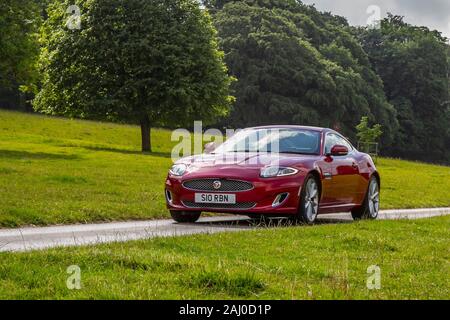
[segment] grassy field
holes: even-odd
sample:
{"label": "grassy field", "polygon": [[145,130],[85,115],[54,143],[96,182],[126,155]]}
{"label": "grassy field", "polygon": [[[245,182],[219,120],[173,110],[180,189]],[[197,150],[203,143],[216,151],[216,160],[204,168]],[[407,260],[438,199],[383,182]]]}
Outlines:
{"label": "grassy field", "polygon": [[[165,208],[163,190],[165,176],[171,164],[170,154],[172,146],[176,143],[170,141],[171,132],[164,130],[154,130],[152,134],[154,153],[145,155],[140,152],[140,135],[139,128],[135,126],[63,119],[14,112],[0,111],[0,227],[13,227],[25,225],[40,225],[135,219],[167,218],[168,214]],[[382,178],[382,208],[405,208],[450,206],[450,167],[436,166],[419,163],[380,158],[378,165]]]}
{"label": "grassy field", "polygon": [[[78,299],[82,298],[105,299],[223,299],[233,298],[246,299],[450,299],[449,231],[450,216],[420,220],[400,221],[369,221],[346,224],[332,224],[256,230],[236,233],[167,238],[101,245],[79,248],[67,248],[27,253],[0,253],[0,299]],[[81,290],[69,290],[66,286],[68,275],[65,270],[72,265],[78,265],[81,270]],[[381,290],[368,290],[366,286],[368,276],[367,268],[373,265],[379,266],[381,271]]]}

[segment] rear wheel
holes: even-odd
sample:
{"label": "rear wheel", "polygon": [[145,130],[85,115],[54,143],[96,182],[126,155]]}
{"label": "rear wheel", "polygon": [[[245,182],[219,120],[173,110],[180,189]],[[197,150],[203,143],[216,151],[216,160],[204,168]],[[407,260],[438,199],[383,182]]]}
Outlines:
{"label": "rear wheel", "polygon": [[179,223],[191,223],[195,222],[200,218],[201,212],[195,211],[170,211],[170,212],[172,219]]}
{"label": "rear wheel", "polygon": [[352,216],[354,220],[369,219],[375,219],[378,217],[379,209],[379,194],[380,190],[379,186],[378,181],[375,176],[372,176],[369,182],[368,188],[363,204],[358,208],[352,210]]}
{"label": "rear wheel", "polygon": [[308,224],[313,224],[315,221],[318,213],[320,196],[319,191],[319,184],[316,178],[312,175],[308,175],[305,180],[304,185],[301,189],[299,210],[296,219],[301,222]]}

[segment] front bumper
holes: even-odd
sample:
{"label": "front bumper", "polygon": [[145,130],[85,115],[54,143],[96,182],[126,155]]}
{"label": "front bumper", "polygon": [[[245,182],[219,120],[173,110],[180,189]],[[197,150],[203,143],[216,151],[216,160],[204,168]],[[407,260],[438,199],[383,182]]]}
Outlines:
{"label": "front bumper", "polygon": [[[169,175],[166,180],[165,187],[167,208],[170,210],[195,211],[202,211],[222,213],[247,214],[247,213],[256,214],[291,215],[296,214],[298,209],[300,189],[303,184],[304,176],[294,175],[295,176],[271,178],[267,179],[262,178],[252,181],[246,180],[254,185],[253,190],[234,192],[195,191],[187,189],[182,185],[183,181],[182,177],[175,177]],[[230,193],[236,195],[236,206],[199,204],[195,204],[195,193]],[[278,195],[284,193],[288,194],[285,200],[278,205],[272,206]],[[227,179],[243,180],[238,177],[227,177]],[[208,177],[213,178],[221,179],[218,177]]]}

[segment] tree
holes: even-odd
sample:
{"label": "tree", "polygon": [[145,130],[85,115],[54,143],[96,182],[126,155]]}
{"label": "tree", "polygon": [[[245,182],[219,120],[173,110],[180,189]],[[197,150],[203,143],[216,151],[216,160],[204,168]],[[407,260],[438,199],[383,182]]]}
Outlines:
{"label": "tree", "polygon": [[226,124],[244,126],[277,123],[319,125],[338,129],[351,138],[355,138],[355,128],[363,115],[368,115],[371,120],[377,119],[385,128],[384,145],[392,143],[397,127],[394,108],[386,100],[381,80],[372,69],[368,57],[356,39],[350,32],[350,27],[344,18],[318,12],[313,6],[307,6],[296,0],[249,0],[239,1],[214,0],[206,2],[213,14],[215,24],[218,31],[221,48],[226,52],[226,61],[232,75],[239,80],[234,86],[237,101]]}
{"label": "tree", "polygon": [[372,127],[369,126],[368,121],[368,117],[362,117],[360,122],[356,127],[357,133],[357,137],[359,142],[368,144],[369,143],[375,143],[377,140],[382,134],[381,126],[380,124],[376,124]]}
{"label": "tree", "polygon": [[425,27],[412,26],[403,21],[403,17],[391,15],[382,20],[380,29],[359,28],[356,33],[377,72],[383,80],[388,101],[397,109],[397,119],[400,125],[400,129],[395,141],[386,151],[391,155],[420,160],[450,163],[449,141],[450,111],[448,103],[449,99],[449,73],[448,46],[445,40],[438,31],[432,31]]}
{"label": "tree", "polygon": [[0,7],[0,96],[0,100],[5,101],[16,101],[19,87],[22,91],[27,92],[34,91],[34,84],[38,76],[37,72],[36,63],[39,52],[38,35],[38,31],[41,21],[39,1],[33,0],[25,0],[21,1],[13,0],[2,0]]}
{"label": "tree", "polygon": [[229,93],[229,88],[232,78],[228,76],[222,53],[218,49],[215,30],[207,11],[202,10],[196,0],[81,0],[75,1],[81,12],[81,28],[70,30],[65,26],[69,16],[65,11],[74,2],[69,0],[51,2],[48,10],[48,18],[44,25],[42,35],[43,50],[41,60],[44,77],[41,90],[34,101],[35,109],[41,112],[75,117],[135,123],[141,124],[142,151],[151,151],[150,131],[152,126],[174,127],[185,125],[200,117],[205,123],[226,115],[233,100]]}

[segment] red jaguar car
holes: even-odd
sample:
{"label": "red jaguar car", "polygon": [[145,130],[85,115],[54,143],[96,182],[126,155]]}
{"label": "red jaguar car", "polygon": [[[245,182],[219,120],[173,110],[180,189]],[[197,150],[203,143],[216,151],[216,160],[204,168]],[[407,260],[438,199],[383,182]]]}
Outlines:
{"label": "red jaguar car", "polygon": [[319,214],[350,211],[354,219],[374,219],[378,216],[379,204],[380,176],[370,156],[355,149],[349,141],[336,131],[324,128],[297,126],[266,126],[246,129],[239,131],[225,142],[208,153],[182,158],[171,167],[165,185],[165,194],[168,208],[173,219],[178,222],[195,222],[203,212],[229,213],[247,215],[253,218],[262,216],[289,217],[311,225]]}

